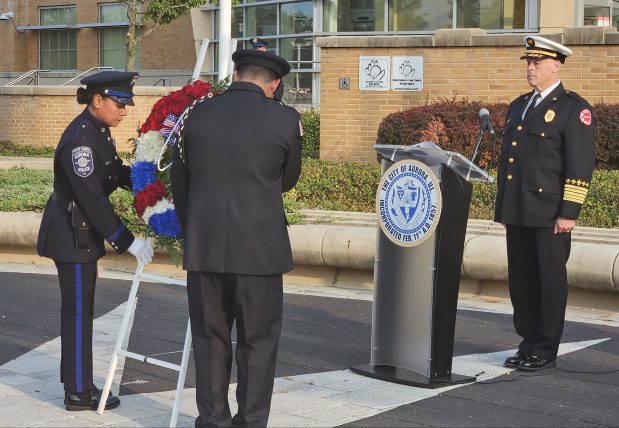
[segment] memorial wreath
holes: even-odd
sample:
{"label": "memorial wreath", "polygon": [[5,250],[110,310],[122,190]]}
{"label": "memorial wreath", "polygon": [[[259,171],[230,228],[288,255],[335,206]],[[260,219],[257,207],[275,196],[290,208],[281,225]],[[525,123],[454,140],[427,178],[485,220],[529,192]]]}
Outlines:
{"label": "memorial wreath", "polygon": [[159,99],[154,105],[147,119],[138,130],[139,137],[134,140],[135,148],[135,159],[131,169],[131,176],[136,214],[147,226],[148,234],[154,236],[156,246],[164,248],[177,264],[182,252],[182,237],[180,225],[176,216],[171,189],[169,169],[172,159],[172,149],[180,137],[181,122],[191,108],[197,103],[220,94],[225,87],[225,83],[215,85],[198,80]]}

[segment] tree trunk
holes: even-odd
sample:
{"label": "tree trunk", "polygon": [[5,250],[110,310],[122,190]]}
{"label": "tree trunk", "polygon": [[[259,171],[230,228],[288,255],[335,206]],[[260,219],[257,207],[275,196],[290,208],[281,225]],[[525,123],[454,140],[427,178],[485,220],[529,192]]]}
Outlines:
{"label": "tree trunk", "polygon": [[128,10],[127,9],[128,22],[127,45],[126,68],[125,66],[126,71],[134,71],[135,67],[135,59],[137,46],[139,42],[138,31],[138,13],[140,12],[139,7],[139,0],[127,0]]}

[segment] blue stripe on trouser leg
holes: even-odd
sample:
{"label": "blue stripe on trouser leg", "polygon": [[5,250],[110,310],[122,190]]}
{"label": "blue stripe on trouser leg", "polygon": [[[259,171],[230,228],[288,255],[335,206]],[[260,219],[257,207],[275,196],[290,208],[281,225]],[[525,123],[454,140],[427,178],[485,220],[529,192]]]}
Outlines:
{"label": "blue stripe on trouser leg", "polygon": [[75,333],[76,337],[75,348],[75,370],[77,392],[83,391],[82,372],[82,309],[83,305],[82,288],[82,273],[81,264],[75,264],[75,305],[76,309],[75,316]]}

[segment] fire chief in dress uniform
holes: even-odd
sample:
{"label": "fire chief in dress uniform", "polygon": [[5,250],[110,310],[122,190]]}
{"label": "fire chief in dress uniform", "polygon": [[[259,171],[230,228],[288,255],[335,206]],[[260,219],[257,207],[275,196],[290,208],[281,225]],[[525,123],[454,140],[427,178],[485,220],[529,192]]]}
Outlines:
{"label": "fire chief in dress uniform", "polygon": [[495,209],[495,221],[506,225],[509,285],[510,295],[514,311],[513,320],[516,331],[522,338],[517,354],[506,359],[505,365],[522,370],[532,371],[554,366],[563,329],[568,290],[566,264],[570,253],[571,235],[589,187],[595,162],[595,120],[590,104],[577,94],[564,88],[559,78],[559,70],[571,51],[563,45],[538,36],[525,36],[526,50],[521,59],[527,60],[527,80],[533,91],[521,96],[511,103],[508,110],[502,138],[502,149],[498,174],[498,190]]}
{"label": "fire chief in dress uniform", "polygon": [[[80,81],[87,87],[77,90],[77,102],[88,106],[65,129],[55,151],[53,192],[45,208],[38,236],[37,251],[39,255],[53,259],[57,268],[62,298],[61,317],[61,381],[64,385],[66,410],[97,410],[102,391],[93,384],[92,339],[94,298],[98,259],[105,255],[104,238],[119,254],[129,250],[141,264],[147,264],[152,259],[153,251],[148,241],[134,237],[115,213],[108,197],[117,188],[131,189],[130,170],[118,156],[109,128],[117,126],[126,114],[126,105],[134,105],[132,88],[138,73],[108,71],[89,76]],[[106,410],[120,405],[119,398],[110,395],[106,400]]]}
{"label": "fire chief in dress uniform", "polygon": [[[237,51],[231,56],[236,65],[234,81],[222,95],[197,105],[186,120],[182,137],[175,150],[171,176],[175,207],[184,233],[183,267],[187,270],[188,298],[196,366],[196,399],[199,412],[195,427],[218,426],[266,426],[268,420],[282,320],[283,296],[282,274],[291,270],[293,265],[282,194],[293,188],[299,178],[301,166],[301,131],[298,112],[272,99],[277,87],[291,67],[284,59],[272,53],[249,49]],[[237,336],[236,351],[238,412],[232,418],[228,398],[233,352],[231,330],[235,321]]]}

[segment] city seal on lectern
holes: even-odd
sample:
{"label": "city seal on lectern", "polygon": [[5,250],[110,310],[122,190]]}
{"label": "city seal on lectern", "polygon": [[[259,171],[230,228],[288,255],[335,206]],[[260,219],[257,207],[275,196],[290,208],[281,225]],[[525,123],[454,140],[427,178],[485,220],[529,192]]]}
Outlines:
{"label": "city seal on lectern", "polygon": [[383,232],[391,241],[400,246],[411,247],[421,244],[432,235],[440,219],[442,200],[438,179],[428,167],[419,161],[411,160],[405,160],[394,163],[382,176],[378,186],[376,201],[376,207],[379,225]]}

